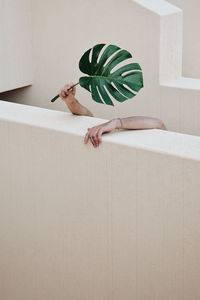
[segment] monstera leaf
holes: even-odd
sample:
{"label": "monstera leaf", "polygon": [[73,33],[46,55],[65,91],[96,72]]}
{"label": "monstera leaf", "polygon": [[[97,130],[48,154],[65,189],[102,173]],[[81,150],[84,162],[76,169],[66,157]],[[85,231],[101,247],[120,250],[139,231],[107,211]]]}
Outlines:
{"label": "monstera leaf", "polygon": [[[118,47],[119,46],[111,45],[105,46],[105,44],[98,44],[84,53],[80,60],[79,65],[80,70],[89,76],[81,77],[76,85],[79,84],[84,88],[90,92],[91,92],[93,100],[99,103],[104,103],[108,105],[114,105],[111,99],[111,96],[119,102],[123,102],[135,96],[143,86],[143,78],[140,65],[137,63],[131,63],[124,65],[120,67],[116,70],[118,64],[132,57],[132,56],[129,52]],[[59,96],[57,96],[51,101],[53,102]],[[114,67],[116,69],[113,71]]]}
{"label": "monstera leaf", "polygon": [[123,102],[129,98],[133,98],[136,94],[143,86],[143,79],[142,75],[141,68],[138,63],[131,63],[121,67],[113,72],[112,73],[113,68],[117,66],[121,62],[133,56],[129,52],[125,50],[121,50],[118,46],[112,45],[108,45],[103,52],[101,56],[100,53],[105,44],[98,44],[92,48],[87,51],[82,57],[79,63],[79,67],[82,72],[90,76],[81,77],[79,80],[80,85],[84,88],[91,92],[93,100],[100,103],[105,103],[109,105],[113,105],[113,103],[109,95],[109,94],[119,102]]}

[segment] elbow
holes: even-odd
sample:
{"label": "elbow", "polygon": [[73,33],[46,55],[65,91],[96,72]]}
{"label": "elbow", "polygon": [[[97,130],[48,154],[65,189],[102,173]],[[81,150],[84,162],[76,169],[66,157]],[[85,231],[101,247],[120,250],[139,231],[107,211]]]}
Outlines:
{"label": "elbow", "polygon": [[89,111],[84,115],[91,117],[94,117],[92,113]]}
{"label": "elbow", "polygon": [[156,128],[155,126],[156,129],[167,130],[167,129],[163,121],[159,119],[156,119]]}

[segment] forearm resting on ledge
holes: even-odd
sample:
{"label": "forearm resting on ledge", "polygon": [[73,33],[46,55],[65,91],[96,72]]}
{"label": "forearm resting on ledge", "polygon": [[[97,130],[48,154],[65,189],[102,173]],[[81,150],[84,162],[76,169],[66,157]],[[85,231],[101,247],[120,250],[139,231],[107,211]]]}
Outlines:
{"label": "forearm resting on ledge", "polygon": [[134,117],[120,118],[116,119],[116,129],[131,129],[137,130],[146,129],[158,129],[167,130],[164,124],[160,119],[148,117],[138,116],[132,116]]}
{"label": "forearm resting on ledge", "polygon": [[132,116],[134,117],[121,118],[123,119],[119,118],[114,119],[102,124],[95,126],[91,128],[88,128],[88,131],[85,136],[84,143],[87,145],[89,138],[95,148],[99,146],[101,144],[102,140],[102,134],[111,132],[112,131],[116,129],[120,129],[131,130],[153,129],[156,129],[167,130],[164,124],[160,119],[148,117]]}

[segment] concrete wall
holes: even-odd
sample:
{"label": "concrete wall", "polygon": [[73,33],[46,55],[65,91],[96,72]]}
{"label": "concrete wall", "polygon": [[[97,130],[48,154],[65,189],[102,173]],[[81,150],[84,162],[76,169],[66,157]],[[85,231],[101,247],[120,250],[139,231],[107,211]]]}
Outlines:
{"label": "concrete wall", "polygon": [[0,150],[0,237],[1,243],[0,254],[0,298],[4,300],[53,300],[57,299],[118,300],[145,300],[192,300],[200,298],[199,278],[200,274],[200,228],[199,223],[200,199],[200,138],[181,134],[156,130],[117,132],[103,137],[103,144],[96,150],[89,144],[84,146],[83,139],[87,127],[104,120],[75,116],[65,113],[9,103],[0,102],[1,115],[0,120],[1,145]]}
{"label": "concrete wall", "polygon": [[32,17],[31,8],[31,0],[0,0],[0,92],[14,89],[29,85],[32,83],[32,30],[31,15]]}

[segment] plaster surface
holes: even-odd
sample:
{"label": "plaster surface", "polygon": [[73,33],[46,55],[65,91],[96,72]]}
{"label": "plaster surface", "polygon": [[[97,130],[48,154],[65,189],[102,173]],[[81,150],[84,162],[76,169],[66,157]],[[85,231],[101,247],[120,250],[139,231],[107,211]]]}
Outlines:
{"label": "plaster surface", "polygon": [[200,269],[198,262],[200,258],[199,226],[200,170],[200,137],[156,130],[117,132],[103,137],[103,144],[97,149],[83,143],[83,137],[87,126],[103,121],[99,119],[73,116],[67,113],[48,110],[24,105],[2,102],[0,104],[0,133],[1,137],[0,158],[0,225],[1,247],[0,298],[6,300],[80,299],[97,300],[101,299],[110,300],[132,299],[167,300],[199,299],[200,293],[199,281]]}

